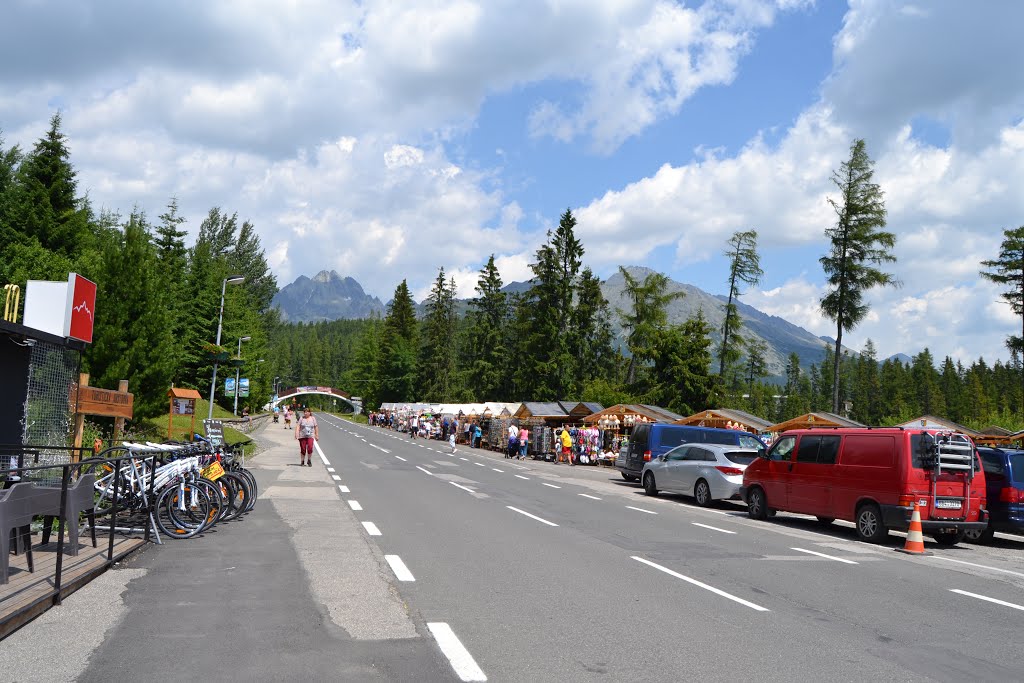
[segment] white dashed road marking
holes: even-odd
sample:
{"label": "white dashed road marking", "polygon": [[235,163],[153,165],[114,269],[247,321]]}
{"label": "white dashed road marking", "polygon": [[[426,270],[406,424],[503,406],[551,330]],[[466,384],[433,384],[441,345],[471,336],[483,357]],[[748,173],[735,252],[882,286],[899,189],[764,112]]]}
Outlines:
{"label": "white dashed road marking", "polygon": [[587,499],[599,500],[603,500],[600,498],[592,495],[580,493],[579,496],[589,498]]}
{"label": "white dashed road marking", "polygon": [[631,556],[631,558],[691,584],[709,591],[733,601],[756,610],[765,612],[770,611],[766,608],[743,599],[711,586],[673,571],[667,568],[637,556]]}
{"label": "white dashed road marking", "polygon": [[561,487],[556,485],[544,482],[542,482],[542,485],[557,489],[560,489]]}
{"label": "white dashed road marking", "polygon": [[486,681],[487,677],[468,651],[454,633],[448,623],[432,622],[427,624],[429,630],[434,637],[442,651],[451,664],[454,671],[462,681]]}
{"label": "white dashed road marking", "polygon": [[540,522],[547,525],[554,527],[558,527],[558,524],[549,521],[536,516],[532,514],[515,507],[511,506],[505,506],[509,509]]}
{"label": "white dashed road marking", "polygon": [[981,595],[958,589],[950,589],[951,592],[989,602],[1018,610],[1024,611],[1024,606]]}
{"label": "white dashed road marking", "polygon": [[734,534],[737,532],[733,531],[727,530],[716,527],[695,522],[691,523],[696,526],[708,529],[717,531],[728,534]]}
{"label": "white dashed road marking", "polygon": [[399,581],[408,582],[414,582],[415,580],[412,574],[398,555],[385,555],[386,560],[392,569]]}
{"label": "white dashed road marking", "polygon": [[625,506],[626,508],[642,512],[649,514],[657,514],[657,512],[631,506]]}
{"label": "white dashed road marking", "polygon": [[850,560],[833,556],[818,552],[795,547],[790,549],[800,552],[848,564],[858,564],[857,562]]}
{"label": "white dashed road marking", "polygon": [[353,511],[359,511],[363,509],[359,502],[355,500],[348,500],[347,502],[350,507]]}
{"label": "white dashed road marking", "polygon": [[373,522],[364,521],[362,524],[370,536],[382,536],[381,532]]}

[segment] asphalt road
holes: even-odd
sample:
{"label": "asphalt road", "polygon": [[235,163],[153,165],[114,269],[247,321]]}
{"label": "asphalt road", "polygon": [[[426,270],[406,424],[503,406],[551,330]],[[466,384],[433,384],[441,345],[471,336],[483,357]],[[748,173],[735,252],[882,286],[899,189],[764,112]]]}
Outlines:
{"label": "asphalt road", "polygon": [[1001,536],[995,547],[966,545],[945,549],[925,541],[932,555],[920,557],[893,552],[904,543],[896,533],[885,546],[859,543],[850,524],[825,527],[806,517],[783,516],[765,523],[748,519],[742,506],[726,503],[704,510],[681,496],[646,497],[638,485],[625,483],[614,470],[505,459],[498,453],[463,448],[453,455],[445,442],[408,439],[407,435],[320,415],[320,449],[338,488],[338,504],[351,510],[384,561],[382,565],[420,629],[443,622],[463,649],[451,656],[444,636],[434,636],[462,680],[529,681],[744,679],[770,680],[1019,680],[1024,666],[1020,635],[1024,620],[1024,542]]}

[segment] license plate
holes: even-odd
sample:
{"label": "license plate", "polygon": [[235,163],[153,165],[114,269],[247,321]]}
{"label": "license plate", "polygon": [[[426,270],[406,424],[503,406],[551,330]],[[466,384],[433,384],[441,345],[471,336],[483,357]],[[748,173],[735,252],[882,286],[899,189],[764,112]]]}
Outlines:
{"label": "license plate", "polygon": [[957,500],[936,500],[935,507],[937,509],[961,509],[962,505],[961,501]]}

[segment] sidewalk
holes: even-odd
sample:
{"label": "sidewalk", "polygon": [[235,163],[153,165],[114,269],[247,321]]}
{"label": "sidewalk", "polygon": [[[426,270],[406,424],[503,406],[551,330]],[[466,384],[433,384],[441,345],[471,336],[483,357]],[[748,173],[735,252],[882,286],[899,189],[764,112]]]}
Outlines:
{"label": "sidewalk", "polygon": [[298,448],[292,432],[269,422],[259,435],[270,447],[248,463],[260,486],[259,503],[244,519],[220,524],[199,539],[165,541],[165,545],[150,548],[83,589],[0,644],[0,665],[7,680],[41,680],[124,681],[157,676],[219,680],[423,680],[424,672],[440,672],[443,663],[431,638],[424,639],[383,569],[383,558],[347,506],[341,503],[337,488],[317,456],[313,467],[298,467]]}

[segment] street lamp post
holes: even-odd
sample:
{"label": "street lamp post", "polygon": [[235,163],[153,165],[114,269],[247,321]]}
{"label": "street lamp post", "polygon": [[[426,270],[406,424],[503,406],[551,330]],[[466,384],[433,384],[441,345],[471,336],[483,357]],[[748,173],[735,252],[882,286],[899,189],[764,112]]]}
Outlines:
{"label": "street lamp post", "polygon": [[[216,347],[220,346],[225,298],[227,284],[239,284],[244,282],[244,276],[238,275],[230,276],[222,281],[222,293],[219,312],[218,325],[216,340]],[[209,403],[208,419],[212,420],[214,399],[216,386],[218,364],[215,359],[214,364]]]}
{"label": "street lamp post", "polygon": [[[233,413],[237,418],[237,414],[239,391],[240,367],[236,364],[236,376],[234,398],[234,408]],[[242,342],[246,342],[251,340],[251,336],[239,337],[238,344],[238,349],[237,358],[241,360],[241,346]]]}

